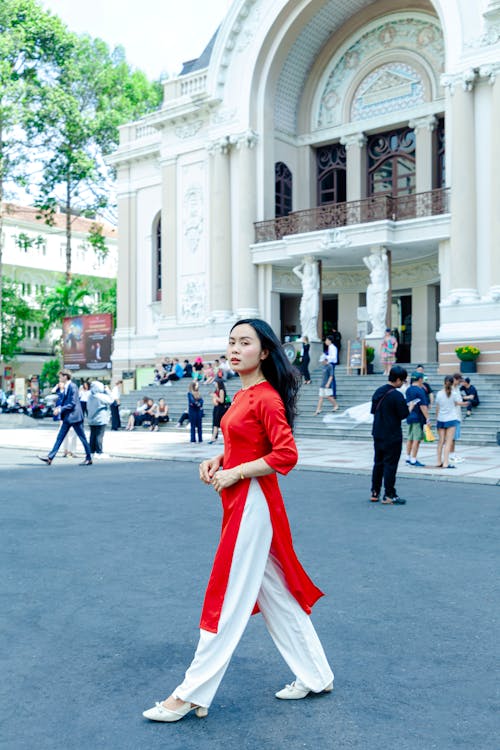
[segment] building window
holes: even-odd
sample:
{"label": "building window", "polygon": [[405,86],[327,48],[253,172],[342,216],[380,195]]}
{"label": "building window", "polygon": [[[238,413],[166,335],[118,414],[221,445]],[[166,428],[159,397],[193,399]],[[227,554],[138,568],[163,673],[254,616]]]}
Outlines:
{"label": "building window", "polygon": [[435,171],[434,188],[444,188],[446,185],[445,149],[445,123],[444,118],[439,118],[435,133]]}
{"label": "building window", "polygon": [[154,299],[157,301],[161,301],[162,297],[162,240],[161,217],[160,215],[156,224],[156,229],[153,235],[154,239],[153,258],[153,272],[154,294]]}
{"label": "building window", "polygon": [[334,203],[341,203],[346,201],[346,151],[345,146],[337,143],[317,149],[316,153],[317,175],[317,201],[320,206],[325,204]]}
{"label": "building window", "polygon": [[292,174],[288,167],[282,162],[275,163],[275,218],[287,216],[292,210],[292,199],[293,179]]}
{"label": "building window", "polygon": [[415,158],[415,135],[413,130],[405,128],[399,130],[370,136],[367,143],[368,167],[368,194],[372,196],[379,195],[388,195],[394,197],[413,194],[415,190],[416,179]]}

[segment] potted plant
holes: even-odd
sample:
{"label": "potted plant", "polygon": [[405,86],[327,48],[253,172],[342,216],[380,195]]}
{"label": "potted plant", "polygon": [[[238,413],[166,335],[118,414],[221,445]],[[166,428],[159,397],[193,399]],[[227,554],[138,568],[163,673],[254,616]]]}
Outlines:
{"label": "potted plant", "polygon": [[373,374],[374,370],[373,367],[373,363],[375,356],[375,351],[374,347],[369,346],[365,346],[365,353],[367,368],[367,374]]}
{"label": "potted plant", "polygon": [[476,361],[480,354],[480,350],[476,347],[471,345],[463,345],[455,348],[455,352],[460,362],[460,371],[463,373],[476,373]]}

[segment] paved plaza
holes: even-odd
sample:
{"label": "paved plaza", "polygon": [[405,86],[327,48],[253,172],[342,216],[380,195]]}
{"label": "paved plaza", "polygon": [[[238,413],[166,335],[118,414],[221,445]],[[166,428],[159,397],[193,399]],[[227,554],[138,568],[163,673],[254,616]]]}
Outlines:
{"label": "paved plaza", "polygon": [[192,716],[175,725],[149,724],[140,712],[165,696],[181,679],[196,644],[199,612],[220,525],[220,507],[214,491],[200,484],[193,463],[116,459],[85,467],[61,459],[49,468],[38,463],[32,451],[0,449],[2,602],[0,615],[5,659],[2,667],[0,748],[7,750],[155,750],[239,750],[305,748],[377,750],[496,750],[499,726],[495,709],[498,596],[494,591],[498,559],[498,488],[489,486],[404,479],[400,485],[409,501],[404,508],[369,504],[365,475],[297,470],[281,481],[298,552],[308,572],[327,595],[315,606],[314,621],[335,672],[335,693],[295,702],[278,702],[273,693],[292,678],[257,615],[251,622],[205,721]]}

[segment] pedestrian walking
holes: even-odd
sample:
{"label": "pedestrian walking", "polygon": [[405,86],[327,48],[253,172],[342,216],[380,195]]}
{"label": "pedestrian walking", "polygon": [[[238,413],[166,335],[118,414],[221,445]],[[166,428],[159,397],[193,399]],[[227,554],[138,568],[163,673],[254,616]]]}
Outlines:
{"label": "pedestrian walking", "polygon": [[397,469],[402,449],[402,434],[401,423],[413,409],[416,403],[415,399],[408,404],[399,389],[407,381],[407,370],[398,365],[394,365],[389,372],[388,383],[378,388],[372,396],[371,412],[374,416],[372,432],[374,447],[374,462],[372,474],[371,502],[379,502],[383,482],[384,487],[383,504],[398,505],[406,505],[406,500],[398,496],[395,485]]}
{"label": "pedestrian walking", "polygon": [[87,403],[90,393],[90,385],[88,381],[81,382],[78,392],[84,420],[87,415]]}
{"label": "pedestrian walking", "polygon": [[455,469],[454,465],[450,464],[457,428],[460,423],[457,417],[457,410],[467,403],[461,401],[461,397],[457,389],[454,387],[455,383],[454,377],[449,375],[444,378],[444,388],[438,392],[436,399],[436,424],[439,438],[437,448],[437,468],[450,469]]}
{"label": "pedestrian walking", "polygon": [[85,461],[79,465],[91,465],[92,461],[90,447],[87,441],[83,427],[83,414],[78,394],[78,389],[71,379],[71,372],[67,370],[61,370],[59,374],[59,382],[64,388],[64,393],[62,397],[60,405],[55,407],[54,412],[55,416],[61,415],[62,423],[53,448],[46,457],[39,456],[39,459],[48,465],[51,465],[68,432],[73,428],[81,442],[85,450]]}
{"label": "pedestrian walking", "polygon": [[242,387],[221,422],[225,440],[224,453],[200,463],[200,479],[221,495],[223,510],[223,530],[206,592],[200,623],[200,638],[194,659],[182,682],[167,699],[143,713],[147,719],[166,722],[177,721],[194,709],[198,716],[206,716],[235,649],[242,636],[252,612],[261,611],[270,634],[295,677],[294,681],[275,694],[279,699],[302,699],[311,692],[330,692],[333,687],[333,675],[309,615],[313,605],[322,594],[307,575],[296,556],[276,473],[287,474],[297,462],[297,451],[292,434],[298,386],[296,373],[284,354],[281,344],[268,324],[257,318],[238,321],[231,329],[228,346],[228,355],[232,369],[240,375]]}
{"label": "pedestrian walking", "polygon": [[226,408],[225,404],[227,395],[224,383],[221,377],[215,380],[215,388],[212,394],[213,411],[212,426],[212,436],[208,444],[214,444],[217,440],[222,418],[224,415]]}
{"label": "pedestrian walking", "polygon": [[407,418],[408,432],[406,463],[410,466],[415,467],[424,467],[425,465],[418,460],[417,456],[420,444],[424,437],[424,425],[430,423],[429,416],[429,404],[427,392],[424,388],[424,374],[415,370],[411,376],[411,385],[407,390],[405,396],[407,403],[415,402],[414,407]]}
{"label": "pedestrian walking", "polygon": [[101,456],[103,452],[103,440],[106,427],[109,423],[110,417],[110,407],[113,402],[113,396],[106,389],[102,382],[98,381],[93,381],[90,386],[90,394],[87,403],[87,416],[90,429],[90,438],[89,442],[90,446],[91,454]]}
{"label": "pedestrian walking", "polygon": [[310,358],[310,345],[309,338],[305,334],[302,338],[302,343],[300,357],[300,367],[301,373],[304,379],[305,384],[311,384],[311,378],[309,370]]}
{"label": "pedestrian walking", "polygon": [[196,442],[196,433],[198,436],[198,442],[202,442],[202,429],[203,407],[204,401],[200,394],[199,383],[197,380],[193,380],[189,387],[188,394],[188,414],[191,430],[191,435],[190,442]]}
{"label": "pedestrian walking", "polygon": [[328,335],[325,339],[326,354],[328,361],[332,368],[332,381],[331,386],[333,394],[333,398],[336,399],[337,398],[336,385],[335,373],[335,369],[338,363],[338,355],[339,355],[337,346],[333,342],[332,338]]}
{"label": "pedestrian walking", "polygon": [[110,407],[111,413],[111,431],[118,431],[121,427],[120,409],[121,397],[121,392],[123,384],[123,380],[118,379],[115,384],[111,391],[111,394],[113,398],[113,401]]}
{"label": "pedestrian walking", "polygon": [[319,396],[317,406],[314,415],[320,415],[324,398],[330,401],[333,405],[333,411],[337,411],[339,407],[333,394],[332,384],[334,379],[333,368],[326,354],[320,356],[320,362],[323,366],[323,372],[321,384],[319,390]]}

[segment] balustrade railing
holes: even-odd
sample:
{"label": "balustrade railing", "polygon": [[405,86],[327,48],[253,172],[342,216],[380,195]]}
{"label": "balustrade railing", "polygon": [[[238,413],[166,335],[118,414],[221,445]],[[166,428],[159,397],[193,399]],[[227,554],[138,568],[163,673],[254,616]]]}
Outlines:
{"label": "balustrade railing", "polygon": [[292,212],[288,216],[255,223],[255,239],[257,243],[278,240],[284,236],[372,222],[383,220],[397,221],[443,214],[449,212],[449,189],[437,189],[429,192],[401,196],[396,198],[387,195],[375,196],[361,200],[325,205],[311,209]]}

